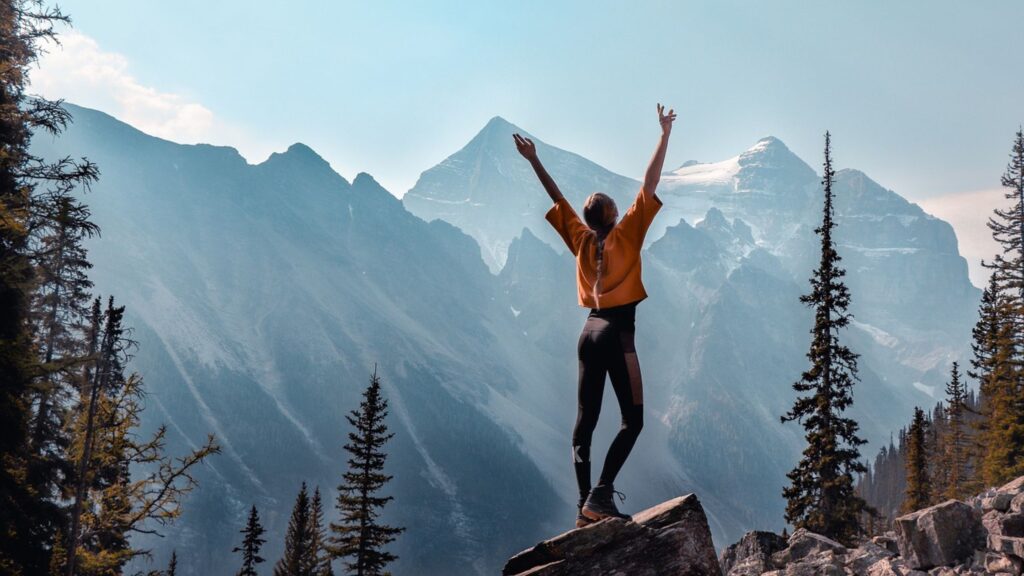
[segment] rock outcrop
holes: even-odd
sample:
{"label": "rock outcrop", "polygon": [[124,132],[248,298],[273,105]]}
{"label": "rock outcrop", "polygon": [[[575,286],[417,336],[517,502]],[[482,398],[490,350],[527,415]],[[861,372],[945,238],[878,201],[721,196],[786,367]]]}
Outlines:
{"label": "rock outcrop", "polygon": [[648,576],[720,576],[721,572],[704,511],[696,496],[691,494],[673,499],[633,515],[633,522],[609,518],[586,527],[572,530],[538,544],[510,558],[503,569],[502,576],[554,576],[599,575]]}
{"label": "rock outcrop", "polygon": [[772,532],[760,531],[748,532],[739,542],[727,548],[723,553],[721,559],[721,567],[723,572],[739,576],[754,576],[770,570],[772,566],[772,555],[786,548],[788,544],[786,539]]}
{"label": "rock outcrop", "polygon": [[1024,476],[999,488],[991,489],[964,502],[952,500],[896,518],[894,531],[859,542],[854,548],[848,548],[823,536],[799,529],[787,540],[768,532],[751,532],[723,552],[721,562],[726,576],[842,576],[855,575],[878,576],[941,576],[974,575],[1024,576]]}
{"label": "rock outcrop", "polygon": [[984,546],[985,536],[979,512],[966,503],[954,500],[949,500],[943,503],[899,517],[895,522],[895,529],[900,554],[911,568],[927,570],[939,566],[949,566],[968,561],[973,557],[975,550]]}

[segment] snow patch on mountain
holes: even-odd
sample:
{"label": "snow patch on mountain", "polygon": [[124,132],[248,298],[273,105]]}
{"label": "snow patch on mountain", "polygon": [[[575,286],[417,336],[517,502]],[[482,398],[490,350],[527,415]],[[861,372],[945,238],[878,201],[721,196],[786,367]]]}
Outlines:
{"label": "snow patch on mountain", "polygon": [[663,181],[670,182],[675,185],[696,185],[700,184],[715,185],[729,185],[740,170],[739,155],[720,162],[710,163],[691,164],[680,168],[663,176]]}

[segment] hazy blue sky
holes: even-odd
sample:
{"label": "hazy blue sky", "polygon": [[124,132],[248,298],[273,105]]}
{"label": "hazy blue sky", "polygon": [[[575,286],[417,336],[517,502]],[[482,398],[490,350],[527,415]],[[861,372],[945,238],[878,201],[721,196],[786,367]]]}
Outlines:
{"label": "hazy blue sky", "polygon": [[818,169],[823,131],[832,130],[837,166],[860,168],[883,185],[938,211],[953,209],[933,198],[983,192],[993,202],[1014,132],[1024,120],[1024,46],[1020,41],[1024,2],[860,1],[569,2],[520,0],[513,2],[351,2],[63,0],[60,5],[74,18],[76,34],[37,71],[40,91],[104,110],[162,136],[181,141],[208,141],[236,146],[254,162],[298,140],[311,145],[348,179],[365,170],[400,197],[422,172],[465,144],[493,115],[500,115],[551,144],[577,152],[618,173],[639,178],[656,143],[656,101],[674,107],[679,117],[665,165],[673,168],[689,159],[711,161],[733,156],[764,135],[774,135]]}

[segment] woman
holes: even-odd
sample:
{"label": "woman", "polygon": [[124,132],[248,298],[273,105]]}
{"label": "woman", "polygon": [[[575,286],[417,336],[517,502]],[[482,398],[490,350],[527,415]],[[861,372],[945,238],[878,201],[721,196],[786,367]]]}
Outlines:
{"label": "woman", "polygon": [[[646,232],[663,202],[654,193],[660,177],[675,114],[671,109],[665,115],[663,105],[657,106],[662,133],[658,145],[635,200],[619,222],[616,204],[609,196],[597,191],[586,199],[583,210],[585,225],[579,218],[540,162],[533,141],[518,134],[513,135],[518,150],[531,164],[554,204],[544,216],[562,238],[576,259],[576,274],[579,305],[591,309],[578,342],[579,379],[578,390],[578,412],[572,439],[572,455],[579,492],[577,528],[609,516],[631,520],[630,516],[619,512],[612,497],[615,492],[613,482],[635,443],[643,423],[643,399],[641,375],[634,345],[635,306],[647,296],[641,280],[640,252]],[[598,483],[591,488],[590,465],[590,444],[600,411],[606,373],[610,378],[622,414],[622,424],[607,453]]]}

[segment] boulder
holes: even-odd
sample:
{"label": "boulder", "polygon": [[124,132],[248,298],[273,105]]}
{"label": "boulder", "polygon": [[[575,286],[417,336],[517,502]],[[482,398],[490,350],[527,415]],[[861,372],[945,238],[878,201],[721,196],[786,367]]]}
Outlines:
{"label": "boulder", "polygon": [[872,537],[871,542],[881,547],[886,549],[894,554],[899,554],[899,550],[894,533],[888,531],[886,534]]}
{"label": "boulder", "polygon": [[894,557],[880,560],[867,569],[866,576],[926,576],[926,573],[921,571],[910,568],[902,559]]}
{"label": "boulder", "polygon": [[1024,476],[1021,476],[1007,483],[996,490],[997,493],[1009,494],[1011,497],[1024,492]]}
{"label": "boulder", "polygon": [[788,547],[772,555],[772,560],[775,565],[780,567],[788,565],[810,555],[826,551],[832,551],[838,554],[843,554],[847,551],[843,545],[824,536],[799,528],[791,535],[788,541]]}
{"label": "boulder", "polygon": [[831,549],[815,552],[787,565],[784,572],[785,576],[846,576],[842,554]]}
{"label": "boulder", "polygon": [[982,504],[982,509],[987,512],[993,510],[1001,512],[1005,512],[1009,510],[1012,501],[1015,495],[1007,492],[997,492],[996,494],[988,498],[983,499]]}
{"label": "boulder", "polygon": [[1019,576],[1024,566],[1020,558],[998,553],[988,552],[985,558],[985,570],[990,573],[1000,573],[1011,574],[1014,576]]}
{"label": "boulder", "polygon": [[1012,555],[1020,558],[1024,558],[1024,538],[995,535],[990,534],[988,537],[988,548],[992,551],[1008,555]]}
{"label": "boulder", "polygon": [[722,571],[729,576],[758,576],[774,568],[771,562],[771,555],[787,547],[787,540],[773,532],[759,531],[752,531],[744,535],[741,540],[724,550],[720,559]]}
{"label": "boulder", "polygon": [[871,541],[862,544],[857,548],[848,553],[845,559],[845,567],[854,574],[866,574],[872,565],[882,560],[894,557],[896,553]]}
{"label": "boulder", "polygon": [[982,523],[987,533],[991,535],[1019,537],[1024,537],[1024,515],[1018,514],[1002,514],[995,509],[985,513],[982,519]]}
{"label": "boulder", "polygon": [[1011,502],[1010,506],[1010,510],[1012,513],[1019,514],[1024,513],[1024,492],[1015,496]]}
{"label": "boulder", "polygon": [[564,533],[517,554],[508,560],[502,572],[503,576],[570,576],[599,574],[641,576],[722,576],[705,514],[696,496],[691,494],[673,499],[634,515],[632,521],[610,518]]}
{"label": "boulder", "polygon": [[898,548],[903,559],[911,569],[927,570],[939,566],[952,566],[973,556],[975,549],[984,546],[984,530],[977,510],[962,502],[955,500],[949,500],[940,504],[911,513],[896,519],[895,524]]}

